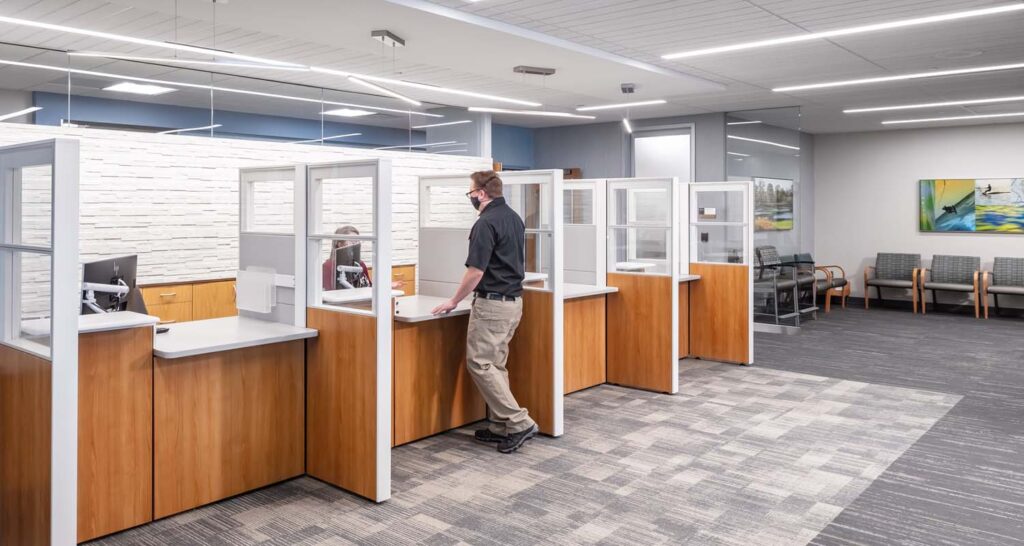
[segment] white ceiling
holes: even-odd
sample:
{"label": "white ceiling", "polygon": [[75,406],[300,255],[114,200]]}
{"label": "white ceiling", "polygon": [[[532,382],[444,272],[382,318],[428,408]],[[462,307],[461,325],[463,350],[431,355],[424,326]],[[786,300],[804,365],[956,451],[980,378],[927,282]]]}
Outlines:
{"label": "white ceiling", "polygon": [[[1024,111],[1024,102],[851,116],[840,113],[845,108],[1024,94],[1024,70],[781,94],[770,91],[777,86],[1024,61],[1024,12],[665,62],[660,55],[672,52],[1013,3],[1014,0],[485,0],[470,3],[464,0],[233,0],[214,9],[209,0],[177,0],[159,0],[0,0],[0,15],[30,19],[159,40],[170,40],[281,60],[416,81],[541,102],[546,109],[569,111],[577,106],[623,101],[619,83],[636,83],[639,91],[627,100],[667,98],[668,105],[633,109],[633,118],[791,106],[802,106],[801,127],[813,133],[882,129],[881,119]],[[404,108],[397,100],[368,96],[345,79],[321,74],[242,69],[220,70],[310,86],[234,80],[230,85],[262,91],[318,96],[320,86],[358,94],[330,92],[338,100]],[[164,57],[171,53],[162,50],[0,23],[0,41],[56,49],[112,51]],[[195,72],[116,61],[75,58],[75,67],[169,79],[198,77]],[[0,88],[59,90],[58,74],[0,67]],[[262,109],[285,115],[315,116],[319,109],[267,99],[229,97],[219,107]],[[511,107],[505,104],[403,88],[398,90],[434,105]],[[405,38],[408,46],[392,52],[369,38],[370,30],[385,28]],[[0,59],[58,59],[62,55],[0,46]],[[548,78],[516,75],[510,69],[520,64],[554,67],[558,73]],[[528,126],[563,125],[567,120],[498,116],[498,121]],[[370,116],[380,125],[402,126],[409,121],[398,116]],[[618,120],[622,112],[598,112],[599,120]],[[183,94],[165,101],[194,100]]]}

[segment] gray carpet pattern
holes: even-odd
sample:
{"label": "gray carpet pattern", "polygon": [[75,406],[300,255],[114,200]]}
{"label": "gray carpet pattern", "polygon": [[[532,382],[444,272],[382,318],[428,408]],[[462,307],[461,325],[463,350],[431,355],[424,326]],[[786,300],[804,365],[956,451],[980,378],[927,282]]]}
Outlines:
{"label": "gray carpet pattern", "polygon": [[796,336],[757,335],[755,356],[758,366],[822,375],[835,378],[963,395],[962,400],[811,542],[817,545],[993,545],[1024,544],[1024,320],[1017,318],[975,320],[973,314],[931,313],[923,317],[906,311],[850,308],[833,312],[817,321],[808,322]]}
{"label": "gray carpet pattern", "polygon": [[394,498],[376,506],[309,478],[294,480],[107,538],[96,544],[122,545],[263,544],[269,545],[406,544],[695,544],[726,545],[805,544],[816,536],[961,399],[957,395],[849,381],[762,368],[685,361],[681,394],[669,396],[611,386],[594,387],[566,399],[566,436],[557,439],[539,438],[509,457],[473,441],[469,428],[434,437],[394,450]]}

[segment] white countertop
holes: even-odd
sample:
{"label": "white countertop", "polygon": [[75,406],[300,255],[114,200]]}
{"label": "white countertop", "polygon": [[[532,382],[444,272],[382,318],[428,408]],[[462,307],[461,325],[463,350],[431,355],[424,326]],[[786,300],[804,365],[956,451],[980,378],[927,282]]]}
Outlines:
{"label": "white countertop", "polygon": [[395,299],[395,321],[402,322],[418,322],[470,314],[472,296],[466,298],[452,311],[444,315],[436,315],[431,314],[432,309],[448,300],[448,298],[434,296],[412,295]]}
{"label": "white countertop", "polygon": [[[111,313],[79,315],[79,333],[91,333],[118,330],[158,324],[159,317],[151,316],[128,311]],[[48,336],[50,332],[50,318],[26,320],[22,324],[22,332],[26,335],[34,337],[41,336]]]}
{"label": "white countertop", "polygon": [[615,266],[616,271],[634,272],[647,270],[656,266],[657,264],[640,262],[617,262]]}
{"label": "white countertop", "polygon": [[[345,289],[326,291],[322,292],[322,299],[324,304],[336,305],[369,301],[372,299],[372,295],[373,287],[360,287],[362,288]],[[392,297],[397,297],[402,296],[406,293],[400,290],[392,290]]]}
{"label": "white countertop", "polygon": [[169,331],[154,336],[154,355],[166,359],[173,359],[244,348],[316,337],[318,333],[316,330],[251,318],[234,316],[221,318],[179,323],[168,325]]}
{"label": "white countertop", "polygon": [[678,278],[680,283],[685,282],[689,282],[693,281],[700,280],[701,276],[699,275],[695,275],[685,274],[687,275],[682,275]]}
{"label": "white countertop", "polygon": [[563,287],[564,289],[563,299],[569,299],[586,297],[590,296],[614,293],[618,292],[618,288],[607,286],[602,287],[591,285],[568,283],[564,283]]}
{"label": "white countertop", "polygon": [[524,278],[524,283],[534,282],[539,281],[547,280],[549,276],[545,273],[535,272],[526,272]]}

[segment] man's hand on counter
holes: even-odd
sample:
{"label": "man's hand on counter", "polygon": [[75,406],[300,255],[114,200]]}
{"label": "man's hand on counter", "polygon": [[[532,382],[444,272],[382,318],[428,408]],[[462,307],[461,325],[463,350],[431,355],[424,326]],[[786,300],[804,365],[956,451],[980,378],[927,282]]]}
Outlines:
{"label": "man's hand on counter", "polygon": [[432,314],[435,315],[447,314],[453,310],[457,307],[457,303],[452,300],[449,300],[437,306],[432,310]]}

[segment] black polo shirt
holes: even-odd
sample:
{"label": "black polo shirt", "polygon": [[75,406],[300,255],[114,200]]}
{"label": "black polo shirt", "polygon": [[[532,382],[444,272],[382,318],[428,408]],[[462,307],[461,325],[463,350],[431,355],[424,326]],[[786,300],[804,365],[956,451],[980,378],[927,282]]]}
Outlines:
{"label": "black polo shirt", "polygon": [[498,197],[488,203],[473,226],[470,234],[468,255],[465,265],[482,270],[484,274],[476,288],[476,292],[494,293],[517,297],[522,294],[522,284],[525,277],[525,225],[519,215],[508,205],[503,197]]}

